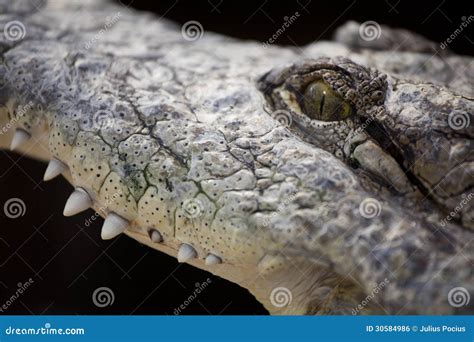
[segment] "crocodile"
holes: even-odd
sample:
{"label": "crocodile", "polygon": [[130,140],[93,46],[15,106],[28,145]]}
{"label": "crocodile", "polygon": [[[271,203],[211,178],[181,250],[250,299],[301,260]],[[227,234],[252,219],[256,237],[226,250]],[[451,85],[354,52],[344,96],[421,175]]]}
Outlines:
{"label": "crocodile", "polygon": [[47,162],[45,182],[61,174],[75,187],[63,210],[68,217],[91,208],[104,217],[101,238],[111,239],[123,233],[143,244],[245,287],[273,314],[298,315],[335,314],[474,314],[469,298],[474,289],[473,154],[474,65],[472,57],[457,55],[412,32],[388,27],[350,22],[337,29],[333,41],[318,41],[302,47],[288,47],[245,41],[206,31],[199,22],[192,21],[182,25],[108,1],[1,1],[0,6],[0,146]]}

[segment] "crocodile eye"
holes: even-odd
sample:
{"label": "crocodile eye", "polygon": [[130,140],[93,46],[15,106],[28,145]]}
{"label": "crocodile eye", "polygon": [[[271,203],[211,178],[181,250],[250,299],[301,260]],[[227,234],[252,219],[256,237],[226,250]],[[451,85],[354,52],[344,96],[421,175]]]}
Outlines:
{"label": "crocodile eye", "polygon": [[324,121],[339,121],[345,119],[351,115],[351,106],[338,94],[323,81],[322,80],[318,80],[311,83],[306,87],[302,100],[303,111],[304,111],[306,115],[312,119]]}

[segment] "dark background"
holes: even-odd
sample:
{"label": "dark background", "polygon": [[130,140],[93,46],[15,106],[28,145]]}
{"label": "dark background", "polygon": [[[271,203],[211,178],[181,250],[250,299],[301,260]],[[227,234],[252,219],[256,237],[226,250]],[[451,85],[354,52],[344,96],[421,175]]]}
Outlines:
{"label": "dark background", "polygon": [[[265,310],[248,292],[236,285],[184,264],[178,264],[175,259],[148,248],[124,236],[108,241],[100,240],[101,218],[88,227],[84,227],[85,220],[93,214],[91,210],[71,218],[62,217],[62,210],[72,188],[62,177],[47,183],[41,182],[46,165],[17,154],[0,151],[0,206],[11,198],[20,198],[26,205],[26,215],[16,219],[8,219],[0,209],[0,308],[16,290],[19,283],[24,283],[31,277],[35,282],[3,313],[10,314],[171,314],[193,293],[196,283],[203,283],[209,277],[213,282],[181,314],[265,314]],[[254,1],[248,4],[240,1],[136,1],[122,1],[122,3],[139,9],[151,11],[181,23],[191,20],[198,20],[205,29],[241,38],[265,41],[282,25],[285,16],[292,16],[296,10],[301,14],[298,19],[276,42],[283,45],[299,45],[330,38],[337,27],[350,19],[362,22],[372,19],[382,24],[410,29],[438,42],[444,41],[462,22],[461,17],[474,14],[465,1],[462,5],[441,1],[422,2],[408,1],[328,1],[302,0],[291,2]],[[449,48],[458,53],[472,55],[474,36],[470,27],[451,43]],[[97,308],[91,300],[93,290],[103,286],[108,287],[114,292],[115,300],[111,307]]]}
{"label": "dark background", "polygon": [[[151,11],[182,24],[190,20],[197,20],[202,24],[204,29],[244,39],[267,41],[284,22],[284,16],[290,17],[297,11],[301,14],[285,33],[278,38],[276,43],[282,45],[302,45],[320,40],[330,40],[335,29],[349,20],[361,22],[372,20],[384,25],[412,30],[436,42],[443,42],[458,28],[463,20],[474,14],[474,1],[425,0],[326,0],[322,1],[314,0],[278,1],[267,0],[245,1],[219,0],[163,0],[159,1],[141,0],[120,0],[122,4],[131,6],[141,10]],[[459,54],[474,55],[474,21],[470,25],[449,45],[450,49]]]}

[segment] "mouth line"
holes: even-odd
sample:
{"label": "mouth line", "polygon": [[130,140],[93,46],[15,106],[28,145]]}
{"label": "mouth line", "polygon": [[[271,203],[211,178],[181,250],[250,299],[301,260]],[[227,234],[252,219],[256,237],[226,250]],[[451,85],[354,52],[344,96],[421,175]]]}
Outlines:
{"label": "mouth line", "polygon": [[[142,225],[131,219],[126,222],[126,229],[120,231],[140,242],[154,249],[167,254],[175,258],[178,257],[179,262],[185,262],[202,269],[237,283],[249,289],[268,308],[266,286],[273,286],[267,282],[263,285],[255,285],[255,283],[260,276],[262,267],[266,269],[273,266],[267,266],[269,254],[265,253],[255,261],[254,265],[246,263],[235,263],[225,258],[222,260],[222,264],[206,265],[206,259],[207,255],[200,250],[191,247],[194,254],[192,257],[180,257],[180,253],[184,253],[182,250],[183,246],[192,246],[193,240],[186,242],[179,241],[175,235],[164,241],[154,242],[150,234],[150,229],[155,229],[161,234],[160,227],[147,226],[145,230]],[[107,203],[102,202],[99,197],[94,196],[92,202],[92,208],[102,216],[106,218],[106,222],[112,211],[109,210]],[[305,221],[311,221],[311,216],[318,212],[309,207],[310,212],[303,212],[298,216]],[[75,184],[73,178],[68,170],[60,172],[56,172],[55,175],[63,174],[68,179],[71,184]],[[279,280],[279,276],[272,275],[268,278],[272,284]],[[279,256],[270,257],[270,265],[274,263],[274,257],[278,260]],[[335,257],[328,255],[326,260],[331,260]],[[310,224],[317,226],[320,222],[314,222]],[[329,154],[321,149],[321,154]],[[283,212],[278,215],[284,217],[285,213]],[[322,255],[323,259],[319,258],[317,260],[324,260],[324,252]],[[299,309],[304,313],[304,306]],[[262,260],[266,261],[261,266]],[[317,159],[313,163],[318,164]],[[109,237],[113,237],[117,234],[113,234]]]}

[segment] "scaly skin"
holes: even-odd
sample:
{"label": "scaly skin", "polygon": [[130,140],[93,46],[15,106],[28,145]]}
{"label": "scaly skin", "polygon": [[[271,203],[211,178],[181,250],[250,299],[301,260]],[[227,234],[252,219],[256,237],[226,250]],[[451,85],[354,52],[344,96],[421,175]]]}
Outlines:
{"label": "scaly skin", "polygon": [[[43,161],[55,158],[69,167],[64,175],[74,186],[85,190],[102,216],[118,215],[127,222],[125,234],[157,250],[176,256],[185,243],[196,258],[181,258],[195,266],[242,285],[275,314],[349,314],[377,287],[377,293],[359,313],[426,314],[472,313],[472,305],[456,308],[448,304],[448,290],[461,285],[473,294],[473,202],[466,201],[451,221],[441,221],[464,199],[472,197],[474,155],[472,124],[456,130],[447,123],[451,113],[469,118],[473,111],[473,58],[431,54],[434,44],[407,32],[382,28],[384,44],[372,46],[378,50],[394,48],[408,34],[412,45],[402,44],[404,52],[376,51],[365,41],[361,45],[354,22],[339,29],[336,42],[319,42],[300,49],[267,47],[206,32],[202,38],[193,42],[185,40],[178,27],[162,19],[96,0],[81,6],[79,1],[50,2],[38,11],[29,1],[0,1],[0,27],[13,20],[21,20],[28,32],[22,40],[0,39],[0,124],[6,128],[0,136],[1,148],[7,148],[17,127],[26,131],[33,137],[18,150]],[[341,122],[323,122],[309,119],[295,100],[304,84],[319,77],[352,106],[356,114]],[[291,302],[279,306],[275,291],[284,286],[292,295]],[[220,264],[206,265],[204,259],[211,253]],[[105,22],[118,15],[118,20],[100,34]],[[367,202],[377,206],[371,215]],[[151,240],[154,230],[163,238]]]}

